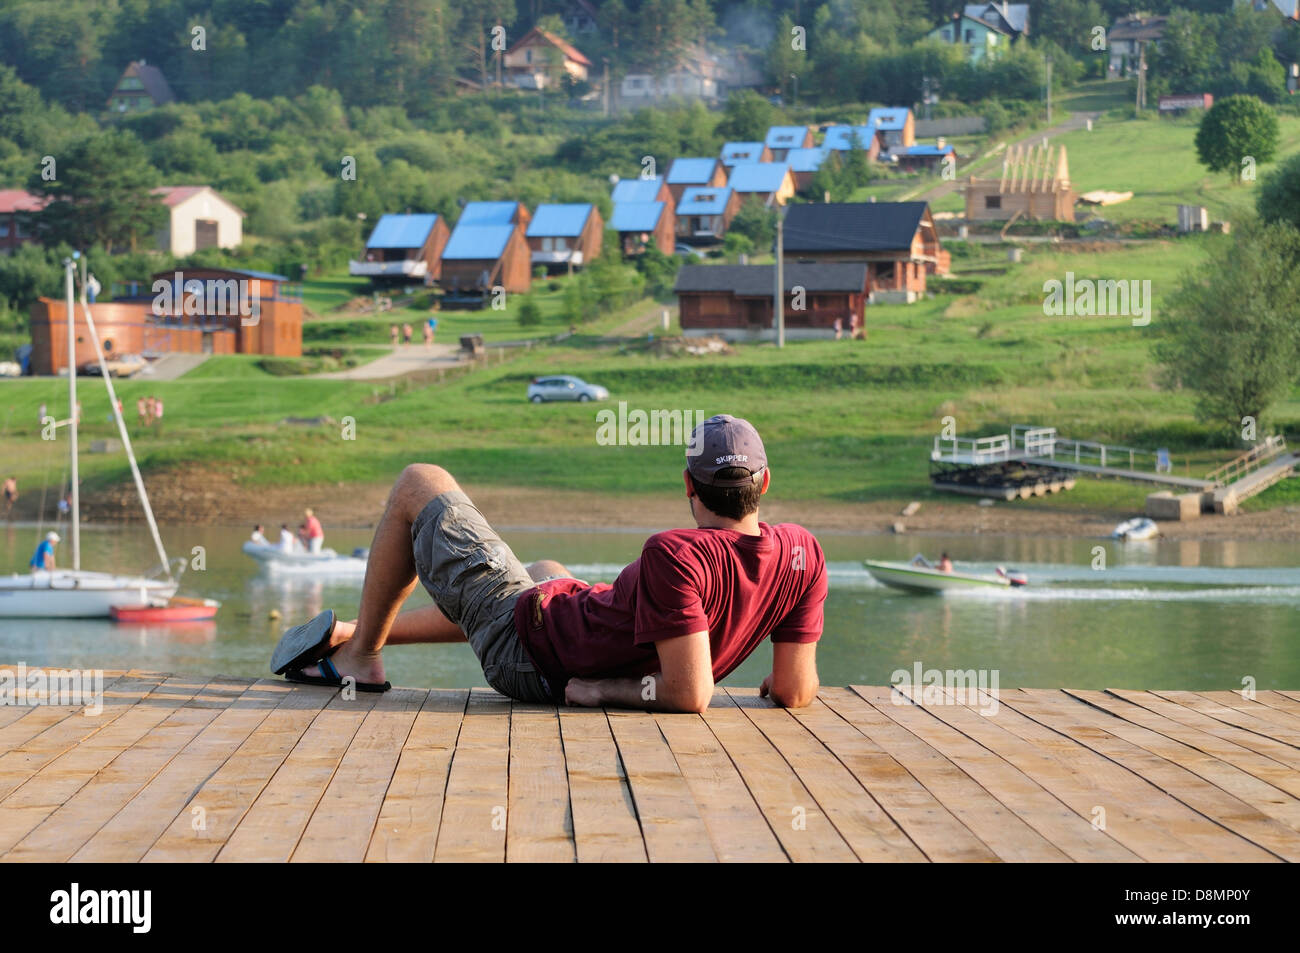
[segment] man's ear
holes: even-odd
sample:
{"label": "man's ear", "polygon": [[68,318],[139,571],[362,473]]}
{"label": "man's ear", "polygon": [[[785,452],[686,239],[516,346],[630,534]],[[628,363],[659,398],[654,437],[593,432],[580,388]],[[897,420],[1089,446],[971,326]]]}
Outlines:
{"label": "man's ear", "polygon": [[765,468],[763,478],[760,495],[765,494],[768,490],[770,483],[770,468]]}
{"label": "man's ear", "polygon": [[690,477],[689,470],[683,470],[683,476],[687,497],[692,498],[696,495],[693,484]]}

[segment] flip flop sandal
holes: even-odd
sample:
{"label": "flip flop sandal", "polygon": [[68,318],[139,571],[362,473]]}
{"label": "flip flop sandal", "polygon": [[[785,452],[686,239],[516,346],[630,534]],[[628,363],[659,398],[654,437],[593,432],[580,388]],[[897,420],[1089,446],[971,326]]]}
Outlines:
{"label": "flip flop sandal", "polygon": [[326,610],[308,622],[286,630],[281,637],[273,652],[271,667],[274,674],[283,674],[290,669],[301,669],[314,664],[333,653],[334,649],[329,643],[335,627],[336,619],[333,610]]}
{"label": "flip flop sandal", "polygon": [[[322,676],[311,676],[304,674],[300,668],[290,669],[283,674],[288,681],[304,684],[340,688],[344,686],[344,680],[330,659],[326,657],[321,659],[316,662],[322,672]],[[355,681],[355,689],[362,692],[379,693],[388,692],[391,688],[391,683],[387,681],[383,683],[372,683]]]}

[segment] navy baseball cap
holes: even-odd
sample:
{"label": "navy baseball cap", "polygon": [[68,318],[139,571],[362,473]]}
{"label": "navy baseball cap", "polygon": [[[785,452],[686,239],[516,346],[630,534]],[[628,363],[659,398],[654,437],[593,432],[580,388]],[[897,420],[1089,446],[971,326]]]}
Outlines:
{"label": "navy baseball cap", "polygon": [[[700,483],[718,487],[737,487],[759,482],[767,464],[764,447],[756,429],[746,420],[723,414],[711,417],[696,426],[686,450],[687,467],[692,476]],[[749,476],[738,479],[718,479],[719,471],[738,467],[749,472]]]}

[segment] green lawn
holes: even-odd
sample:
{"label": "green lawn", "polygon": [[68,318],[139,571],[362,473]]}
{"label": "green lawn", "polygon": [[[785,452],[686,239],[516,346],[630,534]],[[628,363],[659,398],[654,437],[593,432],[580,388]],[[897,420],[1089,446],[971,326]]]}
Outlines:
{"label": "green lawn", "polygon": [[[523,397],[529,378],[566,371],[602,384],[632,408],[729,412],[752,418],[763,432],[785,493],[792,498],[834,500],[929,498],[927,451],[944,415],[953,415],[962,435],[999,433],[1015,422],[1054,425],[1066,436],[1147,447],[1170,446],[1179,471],[1200,473],[1231,453],[1204,449],[1207,433],[1192,420],[1190,396],[1158,389],[1149,346],[1161,332],[1160,305],[1178,271],[1196,263],[1206,237],[1095,254],[1030,249],[1022,265],[988,279],[978,295],[940,297],[910,306],[878,306],[867,313],[868,340],[742,346],[733,355],[659,357],[643,343],[601,346],[591,331],[571,345],[543,345],[443,383],[387,385],[308,378],[274,378],[257,372],[254,358],[220,357],[180,381],[119,384],[128,406],[139,393],[156,392],[167,400],[167,431],[140,440],[145,473],[176,467],[210,466],[232,474],[248,486],[346,480],[388,480],[410,459],[438,460],[474,482],[564,487],[632,494],[646,490],[646,473],[670,472],[681,447],[607,447],[596,443],[596,406],[528,404]],[[62,473],[62,447],[38,440],[37,404],[64,400],[65,386],[57,380],[0,381],[0,451],[29,487]],[[1136,329],[1126,317],[1070,318],[1043,315],[1042,283],[1069,270],[1077,276],[1151,280],[1155,305],[1151,326]],[[1029,506],[1137,506],[1145,490],[1120,484],[1082,481],[1074,492]],[[106,397],[96,381],[82,386],[87,440],[109,435]],[[86,455],[82,463],[91,487],[128,477],[118,456]],[[1278,409],[1278,419],[1293,432],[1300,427],[1300,394]],[[325,415],[337,422],[316,427],[284,426],[283,418]],[[339,422],[347,415],[356,420],[356,441],[341,441]]]}

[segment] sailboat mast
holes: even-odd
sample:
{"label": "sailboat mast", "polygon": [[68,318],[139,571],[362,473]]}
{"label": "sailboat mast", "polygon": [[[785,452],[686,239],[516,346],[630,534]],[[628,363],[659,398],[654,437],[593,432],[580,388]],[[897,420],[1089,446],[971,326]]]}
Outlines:
{"label": "sailboat mast", "polygon": [[76,340],[74,298],[74,263],[72,259],[65,259],[65,284],[67,317],[69,401],[69,425],[71,456],[70,468],[71,484],[70,517],[70,538],[72,569],[80,570],[79,501],[78,441],[78,425],[76,375]]}

